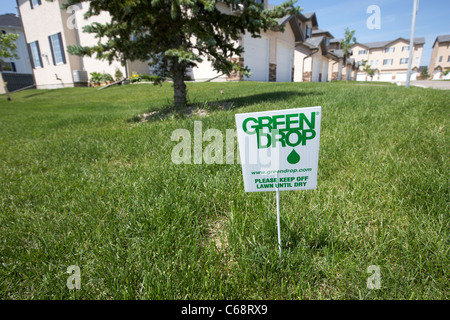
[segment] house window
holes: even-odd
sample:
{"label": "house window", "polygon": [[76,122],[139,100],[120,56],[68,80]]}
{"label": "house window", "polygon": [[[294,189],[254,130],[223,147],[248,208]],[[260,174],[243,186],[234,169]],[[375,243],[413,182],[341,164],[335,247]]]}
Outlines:
{"label": "house window", "polygon": [[327,48],[329,46],[330,40],[327,36],[326,38],[325,41]]}
{"label": "house window", "polygon": [[2,35],[3,34],[6,34],[6,31],[5,30],[1,30]]}
{"label": "house window", "polygon": [[443,56],[440,56],[439,58],[439,62],[442,62],[443,60]]}
{"label": "house window", "polygon": [[372,59],[370,62],[370,66],[373,66],[374,64],[373,65],[374,61]]}
{"label": "house window", "polygon": [[388,47],[390,48],[385,48],[385,53],[394,53],[395,52],[395,48],[393,47]]}
{"label": "house window", "polygon": [[379,62],[379,60],[376,60],[375,62],[375,66],[378,66]]}
{"label": "house window", "polygon": [[39,6],[40,4],[41,6],[41,0],[28,0],[30,1],[31,9],[33,9]]}
{"label": "house window", "polygon": [[307,27],[306,25],[306,39],[310,38],[311,36],[311,30],[308,25]]}
{"label": "house window", "polygon": [[447,62],[450,62],[450,56],[448,56],[448,58]]}
{"label": "house window", "polygon": [[363,55],[367,54],[367,50],[359,50],[359,55]]}
{"label": "house window", "polygon": [[383,61],[383,65],[392,65],[393,63],[393,59],[384,59]]}
{"label": "house window", "polygon": [[65,64],[66,62],[62,40],[61,33],[60,33],[50,36],[49,35],[49,40],[51,51],[52,51],[53,63],[54,65]]}
{"label": "house window", "polygon": [[409,50],[409,46],[403,46],[402,48],[402,52],[410,51]]}
{"label": "house window", "polygon": [[34,68],[41,68],[43,67],[42,62],[40,50],[39,45],[37,41],[36,41],[29,44],[33,62]]}
{"label": "house window", "polygon": [[401,58],[400,60],[400,64],[408,64],[409,58]]}
{"label": "house window", "polygon": [[420,61],[420,59],[421,58],[417,57],[415,59],[415,64],[418,65]]}
{"label": "house window", "polygon": [[16,66],[14,62],[6,62],[0,61],[0,71],[17,72]]}

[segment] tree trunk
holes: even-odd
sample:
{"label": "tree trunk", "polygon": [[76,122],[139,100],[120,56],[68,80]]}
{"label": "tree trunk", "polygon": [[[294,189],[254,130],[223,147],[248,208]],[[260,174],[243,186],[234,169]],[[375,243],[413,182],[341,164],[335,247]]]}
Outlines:
{"label": "tree trunk", "polygon": [[186,107],[187,103],[186,90],[186,83],[185,85],[184,79],[186,68],[182,63],[181,65],[178,61],[174,61],[173,66],[173,71],[174,93],[174,103],[176,108],[179,109]]}

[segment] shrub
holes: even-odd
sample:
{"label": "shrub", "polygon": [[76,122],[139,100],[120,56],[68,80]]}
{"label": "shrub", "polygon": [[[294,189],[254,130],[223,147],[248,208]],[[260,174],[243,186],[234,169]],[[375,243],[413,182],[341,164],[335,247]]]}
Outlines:
{"label": "shrub", "polygon": [[103,73],[102,76],[102,80],[104,81],[101,81],[106,83],[114,81],[113,77],[109,74],[107,73]]}
{"label": "shrub", "polygon": [[130,82],[132,83],[136,83],[141,81],[142,80],[139,74],[133,74],[130,78]]}
{"label": "shrub", "polygon": [[119,68],[116,68],[115,73],[115,80],[118,81],[123,79],[123,74]]}
{"label": "shrub", "polygon": [[98,85],[102,83],[107,83],[115,80],[113,78],[110,74],[106,73],[93,72],[90,74],[91,76],[90,82],[94,84]]}
{"label": "shrub", "polygon": [[90,82],[94,84],[99,84],[103,81],[103,77],[101,73],[97,72],[93,72],[90,74],[91,76]]}

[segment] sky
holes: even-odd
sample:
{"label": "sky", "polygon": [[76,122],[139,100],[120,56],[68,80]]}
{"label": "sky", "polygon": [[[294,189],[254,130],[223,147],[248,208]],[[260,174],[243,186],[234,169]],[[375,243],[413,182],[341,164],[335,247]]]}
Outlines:
{"label": "sky", "polygon": [[[356,31],[355,35],[358,42],[364,43],[369,42],[394,40],[400,37],[409,39],[411,34],[413,0],[298,0],[297,5],[304,9],[303,13],[315,12],[318,20],[319,28],[328,31],[336,38],[342,38],[347,27]],[[424,37],[426,41],[422,57],[421,65],[429,65],[431,57],[433,43],[438,35],[450,34],[450,0],[419,0],[419,6],[415,30],[415,37]],[[380,7],[380,29],[368,29],[367,21],[373,13],[367,13],[367,8],[372,5]],[[0,0],[0,14],[11,13],[16,13],[16,0]],[[280,5],[285,0],[269,0],[269,4]]]}

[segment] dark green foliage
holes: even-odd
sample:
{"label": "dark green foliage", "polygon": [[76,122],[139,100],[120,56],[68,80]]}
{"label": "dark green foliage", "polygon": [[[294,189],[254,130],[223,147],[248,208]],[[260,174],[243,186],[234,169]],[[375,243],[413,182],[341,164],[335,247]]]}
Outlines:
{"label": "dark green foliage", "polygon": [[[235,44],[246,31],[257,37],[262,30],[276,29],[283,31],[284,27],[278,25],[278,18],[299,12],[300,8],[294,6],[297,0],[289,0],[274,9],[264,11],[264,5],[252,0],[237,1],[233,0],[212,1],[206,0],[155,0],[151,1],[131,0],[91,0],[89,9],[86,15],[87,18],[97,15],[105,11],[110,13],[111,21],[104,24],[94,23],[84,28],[84,32],[95,34],[100,40],[94,47],[68,46],[71,54],[93,56],[110,61],[138,60],[146,61],[150,60],[150,64],[157,67],[159,76],[172,78],[174,83],[174,97],[176,107],[186,105],[187,101],[186,97],[185,74],[188,69],[195,66],[204,59],[210,60],[214,69],[228,75],[233,71],[246,72],[250,71],[230,59],[243,53],[243,48]],[[218,6],[239,10],[236,14],[219,12]],[[79,0],[69,0],[65,6],[75,5],[83,2]]]}

